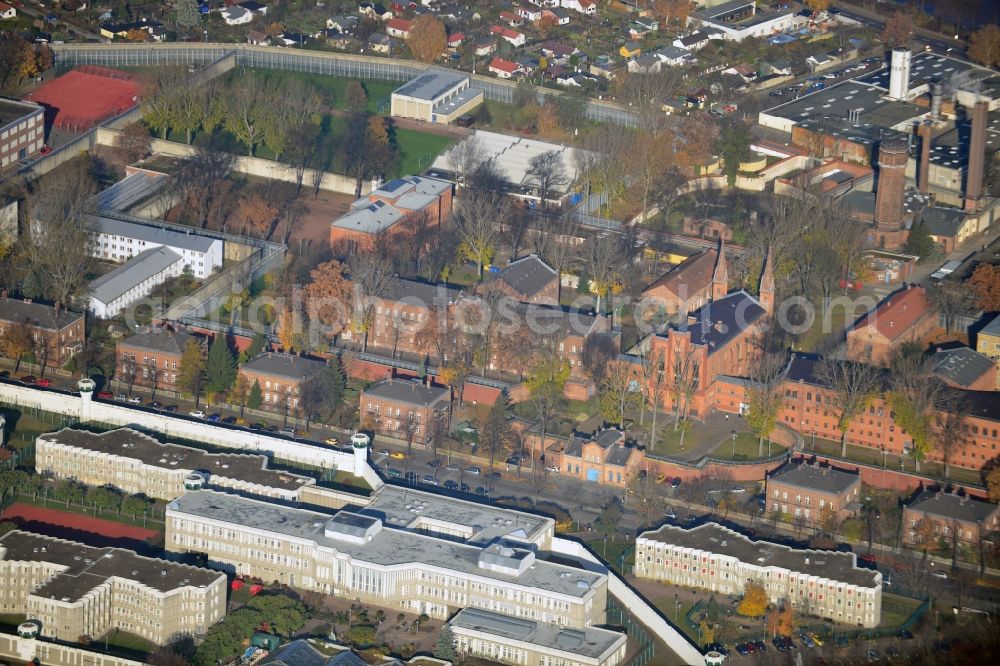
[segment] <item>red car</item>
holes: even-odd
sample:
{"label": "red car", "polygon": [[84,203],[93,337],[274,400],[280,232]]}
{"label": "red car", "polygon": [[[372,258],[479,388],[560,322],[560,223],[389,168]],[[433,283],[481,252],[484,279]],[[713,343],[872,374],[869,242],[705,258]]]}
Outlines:
{"label": "red car", "polygon": [[45,156],[51,153],[53,150],[51,146],[45,145],[40,150],[40,154],[41,156]]}
{"label": "red car", "polygon": [[19,381],[24,384],[33,385],[37,381],[35,376],[30,375],[20,377]]}
{"label": "red car", "polygon": [[52,381],[47,378],[41,378],[36,381],[35,384],[40,387],[52,387]]}
{"label": "red car", "polygon": [[108,391],[101,391],[96,394],[97,398],[102,399],[110,400],[114,398],[113,393]]}

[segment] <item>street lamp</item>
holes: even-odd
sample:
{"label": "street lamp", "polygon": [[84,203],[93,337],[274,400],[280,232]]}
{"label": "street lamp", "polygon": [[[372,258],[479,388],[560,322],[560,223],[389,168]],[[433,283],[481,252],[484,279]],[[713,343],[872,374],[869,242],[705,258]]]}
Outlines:
{"label": "street lamp", "polygon": [[771,454],[771,449],[772,441],[769,437],[768,442],[768,458],[770,458]]}
{"label": "street lamp", "polygon": [[679,602],[678,595],[679,594],[675,593],[675,624],[676,626],[678,620]]}
{"label": "street lamp", "polygon": [[734,429],[731,434],[732,436],[732,454],[734,460],[735,458],[735,443],[737,435],[737,433]]}
{"label": "street lamp", "polygon": [[882,451],[883,457],[883,468],[885,469],[887,465],[886,455],[887,453],[884,444],[880,446]]}

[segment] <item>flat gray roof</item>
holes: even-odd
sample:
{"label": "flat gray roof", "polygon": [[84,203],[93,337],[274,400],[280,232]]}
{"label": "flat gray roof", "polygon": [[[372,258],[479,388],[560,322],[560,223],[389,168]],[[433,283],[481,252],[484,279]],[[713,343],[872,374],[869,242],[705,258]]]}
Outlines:
{"label": "flat gray roof", "polygon": [[839,494],[844,492],[860,481],[860,476],[855,472],[848,472],[832,467],[823,467],[816,465],[791,463],[783,468],[775,471],[768,480],[795,486],[806,489]]}
{"label": "flat gray roof", "polygon": [[0,128],[4,128],[7,125],[21,120],[43,111],[43,107],[36,103],[4,98],[0,98]]}
{"label": "flat gray roof", "polygon": [[676,546],[695,549],[733,557],[742,562],[764,568],[773,566],[791,571],[865,587],[881,587],[881,575],[876,571],[856,567],[856,554],[833,551],[806,549],[793,549],[784,545],[766,541],[753,541],[746,536],[713,522],[708,522],[690,529],[672,525],[665,525],[658,529],[640,534],[642,538]]}
{"label": "flat gray roof", "polygon": [[206,587],[221,578],[225,579],[225,574],[191,566],[141,556],[132,551],[119,548],[96,548],[79,543],[18,530],[14,530],[0,538],[0,547],[6,549],[3,559],[12,562],[45,562],[63,566],[63,570],[30,592],[35,596],[69,602],[79,600],[111,578],[117,578],[135,581],[160,592],[167,592],[184,587]]}
{"label": "flat gray roof", "polygon": [[[971,63],[942,55],[924,52],[911,55],[908,88],[913,88],[936,79],[943,81],[947,85],[958,87],[968,85],[976,81],[982,82],[995,77],[995,73]],[[889,90],[890,67],[883,68],[857,77],[857,81]]]}
{"label": "flat gray roof", "polygon": [[580,629],[561,628],[550,624],[527,619],[514,617],[475,607],[466,607],[451,619],[449,625],[489,634],[498,638],[513,640],[588,658],[597,658],[624,645],[627,639],[626,634],[594,627],[587,627]]}
{"label": "flat gray roof", "polygon": [[484,96],[484,92],[479,89],[469,87],[460,91],[452,97],[434,104],[433,110],[435,113],[448,114],[452,113],[459,108],[477,97]]}
{"label": "flat gray roof", "polygon": [[436,306],[443,307],[457,300],[462,295],[462,290],[443,284],[433,284],[402,278],[393,278],[385,294],[382,299],[392,301],[407,301],[428,307]]}
{"label": "flat gray roof", "polygon": [[464,540],[469,543],[485,546],[499,538],[509,536],[526,541],[537,541],[540,533],[553,527],[552,519],[532,514],[485,504],[463,501],[450,497],[387,484],[377,491],[370,502],[356,512],[381,519],[386,527],[416,531],[423,520],[429,520],[467,528],[471,536]]}
{"label": "flat gray roof", "polygon": [[106,209],[123,212],[155,193],[167,183],[167,178],[166,174],[139,170],[129,175],[96,195],[95,201],[97,209]]}
{"label": "flat gray roof", "polygon": [[106,304],[111,302],[152,277],[158,275],[177,262],[183,261],[182,257],[175,252],[164,246],[158,246],[147,250],[137,255],[125,263],[90,283],[89,288],[90,296]]}
{"label": "flat gray roof", "polygon": [[922,512],[931,516],[944,519],[978,523],[985,521],[997,512],[998,506],[991,502],[956,495],[936,490],[926,489],[905,508]]}
{"label": "flat gray roof", "polygon": [[207,252],[215,243],[223,241],[197,234],[195,229],[185,233],[164,228],[99,216],[91,216],[90,221],[91,229],[96,233],[100,233],[137,239],[158,245],[165,245],[197,252]]}
{"label": "flat gray roof", "polygon": [[405,217],[404,213],[390,204],[382,201],[375,201],[354,209],[333,221],[332,226],[340,228],[358,231],[363,233],[374,234],[389,228]]}
{"label": "flat gray roof", "polygon": [[588,595],[593,588],[606,582],[607,576],[560,564],[539,560],[519,575],[509,575],[481,568],[478,561],[484,548],[422,534],[384,527],[363,545],[325,536],[325,525],[332,515],[292,508],[213,491],[200,490],[186,494],[168,504],[168,511],[201,517],[241,527],[250,526],[255,529],[313,542],[319,547],[346,555],[359,561],[383,567],[403,567],[420,565],[458,572],[580,599]]}
{"label": "flat gray roof", "polygon": [[209,473],[209,483],[212,475],[258,484],[263,486],[292,490],[315,483],[315,479],[308,477],[281,471],[267,469],[268,457],[261,455],[223,453],[217,454],[190,447],[169,443],[165,444],[144,434],[129,428],[123,428],[102,433],[64,428],[56,432],[40,435],[38,439],[139,461],[148,466],[177,470],[203,471]]}
{"label": "flat gray roof", "polygon": [[464,83],[470,78],[466,75],[458,74],[445,70],[433,69],[419,75],[393,91],[393,95],[402,95],[433,102],[452,91],[456,87]]}

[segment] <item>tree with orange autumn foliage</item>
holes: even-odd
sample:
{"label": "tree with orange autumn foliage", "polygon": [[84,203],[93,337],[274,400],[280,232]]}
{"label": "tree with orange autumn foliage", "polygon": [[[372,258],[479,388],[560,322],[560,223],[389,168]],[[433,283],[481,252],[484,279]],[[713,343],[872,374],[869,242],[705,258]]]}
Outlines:
{"label": "tree with orange autumn foliage", "polygon": [[914,24],[912,18],[907,14],[898,10],[885,23],[883,32],[880,37],[885,46],[890,49],[907,46],[914,34]]}
{"label": "tree with orange autumn foliage", "polygon": [[325,326],[327,337],[334,337],[350,322],[350,312],[351,282],[344,276],[342,264],[338,261],[332,260],[318,266],[310,272],[311,281],[305,288],[305,307],[310,321]]}
{"label": "tree with orange autumn foliage", "polygon": [[242,225],[243,233],[253,236],[262,238],[268,235],[274,222],[279,214],[275,205],[256,192],[241,196],[237,207],[233,214],[235,223]]}
{"label": "tree with orange autumn foliage", "polygon": [[651,7],[653,14],[664,21],[663,27],[667,27],[672,24],[682,27],[687,24],[687,20],[694,7],[694,3],[689,0],[653,0]]}
{"label": "tree with orange autumn foliage", "polygon": [[126,36],[126,40],[133,42],[146,42],[149,38],[149,33],[143,29],[134,28],[127,31]]}
{"label": "tree with orange autumn foliage", "polygon": [[542,38],[546,38],[552,30],[554,28],[558,25],[558,20],[554,14],[550,13],[545,13],[534,24],[536,30]]}
{"label": "tree with orange autumn foliage", "polygon": [[439,58],[447,46],[447,37],[445,25],[441,20],[430,14],[423,14],[414,19],[407,41],[407,45],[416,60],[427,63],[433,62]]}
{"label": "tree with orange autumn foliage", "polygon": [[745,587],[744,595],[737,608],[737,612],[742,615],[749,617],[759,617],[765,614],[769,602],[767,594],[762,586],[753,582],[748,582]]}
{"label": "tree with orange autumn foliage", "polygon": [[294,353],[301,350],[301,318],[296,316],[294,311],[290,307],[286,307],[279,312],[276,327],[276,333],[280,344],[284,351],[288,353]]}
{"label": "tree with orange autumn foliage", "polygon": [[968,281],[969,286],[975,294],[977,306],[988,312],[995,312],[1000,311],[1000,267],[983,263],[978,265]]}

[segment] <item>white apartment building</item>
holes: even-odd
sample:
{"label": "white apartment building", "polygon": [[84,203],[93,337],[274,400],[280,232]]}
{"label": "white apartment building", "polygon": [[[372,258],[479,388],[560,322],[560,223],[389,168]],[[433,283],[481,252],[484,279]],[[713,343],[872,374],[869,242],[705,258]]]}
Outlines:
{"label": "white apartment building", "polygon": [[92,486],[110,485],[128,494],[144,494],[152,498],[170,500],[182,495],[190,489],[213,487],[251,495],[289,501],[301,501],[303,488],[315,485],[315,478],[267,468],[267,456],[227,453],[217,454],[175,444],[164,444],[138,431],[126,428],[100,433],[65,428],[59,431],[40,435],[36,441],[35,466],[39,473],[53,475],[58,478],[70,478]]}
{"label": "white apartment building", "polygon": [[689,529],[669,525],[644,533],[637,538],[635,574],[640,577],[732,595],[743,595],[747,582],[755,582],[765,589],[772,603],[781,605],[788,603],[799,612],[830,619],[836,622],[871,628],[878,625],[881,611],[882,577],[880,572],[856,567],[855,554],[831,551],[801,550],[765,541],[752,541],[745,536],[715,523],[708,523]]}
{"label": "white apartment building", "polygon": [[356,511],[342,510],[333,515],[287,507],[206,490],[187,493],[167,505],[165,548],[173,553],[203,552],[211,565],[237,574],[279,581],[290,586],[446,619],[459,609],[470,606],[563,627],[584,627],[605,622],[608,575],[546,561],[525,537],[537,531],[537,520],[522,527],[489,507],[449,499],[461,512],[478,513],[473,533],[462,542],[455,540],[454,525],[446,520],[430,520],[418,524],[417,531],[387,525],[419,518],[424,511],[437,512],[433,502],[421,499],[421,493],[408,491],[382,498],[382,511],[374,503]]}
{"label": "white apartment building", "polygon": [[95,280],[89,286],[89,308],[95,317],[106,318],[115,316],[134,303],[144,298],[156,287],[172,277],[180,276],[183,272],[185,264],[181,256],[172,250],[162,246],[146,250],[115,269]]}
{"label": "white apartment building", "polygon": [[478,608],[462,609],[449,623],[455,638],[455,647],[459,654],[498,663],[522,666],[615,666],[623,661],[626,654],[626,634],[594,627],[574,629],[549,625],[533,620],[513,617]]}
{"label": "white apartment building", "polygon": [[189,266],[195,278],[205,279],[217,268],[221,268],[223,264],[223,240],[197,234],[194,230],[184,232],[105,217],[92,217],[91,228],[94,234],[91,256],[114,262],[125,262],[152,248],[164,247],[179,255],[185,268]]}
{"label": "white apartment building", "polygon": [[130,632],[160,646],[185,636],[201,634],[226,614],[227,579],[223,573],[141,556],[132,551],[119,548],[96,548],[65,540],[14,530],[0,538],[0,609],[0,613],[23,615],[40,623],[43,636],[74,643],[83,635],[96,639],[115,629]]}

